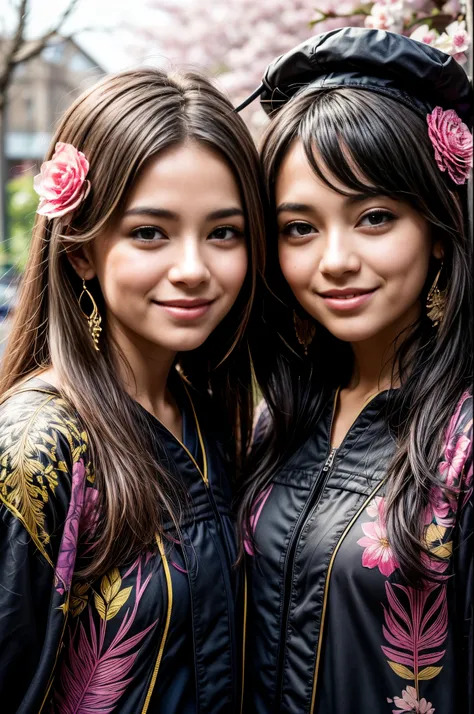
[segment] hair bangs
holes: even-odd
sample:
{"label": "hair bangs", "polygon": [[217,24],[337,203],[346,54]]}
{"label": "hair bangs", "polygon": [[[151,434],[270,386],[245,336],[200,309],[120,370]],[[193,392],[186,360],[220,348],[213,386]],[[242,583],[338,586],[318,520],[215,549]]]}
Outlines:
{"label": "hair bangs", "polygon": [[[309,162],[319,179],[332,189],[345,196],[352,192],[365,193],[369,195],[385,195],[409,201],[410,197],[416,201],[417,166],[422,166],[423,160],[415,155],[424,149],[411,140],[401,128],[406,122],[406,108],[400,113],[398,103],[386,97],[382,102],[391,106],[374,103],[368,92],[351,89],[306,91],[313,96],[313,100],[302,119],[298,131],[298,137],[302,142]],[[386,120],[388,109],[393,120],[389,125]],[[414,121],[423,122],[414,115]],[[341,184],[348,190],[341,189]]]}

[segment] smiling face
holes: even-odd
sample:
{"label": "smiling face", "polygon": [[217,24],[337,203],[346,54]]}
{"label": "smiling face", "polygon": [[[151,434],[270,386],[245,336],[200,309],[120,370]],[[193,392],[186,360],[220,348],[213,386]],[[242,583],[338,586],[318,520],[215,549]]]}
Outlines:
{"label": "smiling face", "polygon": [[371,197],[353,193],[330,176],[331,183],[350,195],[342,195],[324,184],[312,170],[301,143],[296,140],[291,147],[281,165],[276,184],[276,199],[279,233],[279,258],[282,271],[297,300],[309,314],[339,339],[350,342],[362,342],[386,333],[391,339],[415,319],[420,309],[420,295],[426,280],[431,255],[441,258],[440,247],[433,248],[427,221],[409,205],[384,196]]}
{"label": "smiling face", "polygon": [[237,298],[247,272],[247,255],[244,212],[237,184],[229,167],[219,155],[197,143],[188,143],[165,150],[147,164],[139,176],[118,219],[106,234],[94,241],[88,255],[90,261],[87,268],[78,272],[87,280],[97,275],[106,305],[108,330],[121,346],[126,348],[128,343],[139,349],[158,349],[170,354],[199,347],[228,313]]}

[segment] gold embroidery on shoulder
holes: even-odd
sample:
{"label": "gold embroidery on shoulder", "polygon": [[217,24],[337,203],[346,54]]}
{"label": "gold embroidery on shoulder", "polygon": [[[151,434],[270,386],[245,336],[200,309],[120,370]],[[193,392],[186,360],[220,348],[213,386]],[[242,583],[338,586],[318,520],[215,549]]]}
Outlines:
{"label": "gold embroidery on shoulder", "polygon": [[46,531],[44,508],[50,497],[54,496],[61,473],[67,472],[68,467],[61,457],[58,441],[60,434],[66,439],[70,449],[73,463],[77,462],[87,448],[87,438],[85,433],[81,431],[66,402],[56,395],[50,395],[39,403],[28,403],[23,398],[18,400],[14,397],[3,406],[3,413],[0,417],[0,500],[19,518],[46,559],[50,562],[45,548],[50,540],[50,534]]}

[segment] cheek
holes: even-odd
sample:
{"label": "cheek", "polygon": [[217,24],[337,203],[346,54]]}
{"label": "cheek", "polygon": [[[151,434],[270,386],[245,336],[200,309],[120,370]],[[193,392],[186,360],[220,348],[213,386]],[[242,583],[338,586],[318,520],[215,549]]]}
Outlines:
{"label": "cheek", "polygon": [[278,250],[280,266],[284,277],[293,291],[296,293],[300,290],[310,287],[315,268],[314,264],[316,259],[314,251],[308,250],[304,250],[304,247],[295,248],[280,241]]}
{"label": "cheek", "polygon": [[394,295],[398,300],[416,299],[420,294],[425,282],[430,260],[430,249],[428,241],[412,240],[408,239],[400,242],[394,249],[380,255],[377,264],[373,263],[375,269],[387,282],[388,287],[392,287]]}
{"label": "cheek", "polygon": [[227,293],[232,297],[236,297],[241,288],[246,276],[248,267],[248,255],[246,246],[243,244],[231,251],[227,251],[223,250],[221,255],[214,257],[212,273],[216,279]]}
{"label": "cheek", "polygon": [[142,295],[150,290],[156,283],[160,276],[160,262],[157,258],[146,251],[130,250],[126,244],[115,245],[110,249],[104,259],[98,267],[98,276],[106,300],[116,299],[127,294],[130,298],[133,293]]}

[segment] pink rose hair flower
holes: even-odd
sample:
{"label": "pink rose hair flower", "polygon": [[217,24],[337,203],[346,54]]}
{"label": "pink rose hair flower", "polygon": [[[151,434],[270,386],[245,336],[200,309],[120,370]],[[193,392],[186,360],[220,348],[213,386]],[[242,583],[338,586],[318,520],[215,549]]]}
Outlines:
{"label": "pink rose hair flower", "polygon": [[55,147],[55,152],[51,160],[43,163],[39,174],[34,177],[34,188],[40,197],[37,213],[51,219],[63,216],[72,211],[86,198],[90,190],[90,183],[86,178],[89,168],[89,163],[83,153],[70,144],[58,142]]}
{"label": "pink rose hair flower", "polygon": [[473,165],[473,141],[472,134],[454,110],[444,110],[439,106],[434,109],[432,113],[427,115],[428,133],[434,148],[437,165],[442,172],[447,171],[452,180],[459,185],[464,184],[469,177],[470,171]]}

